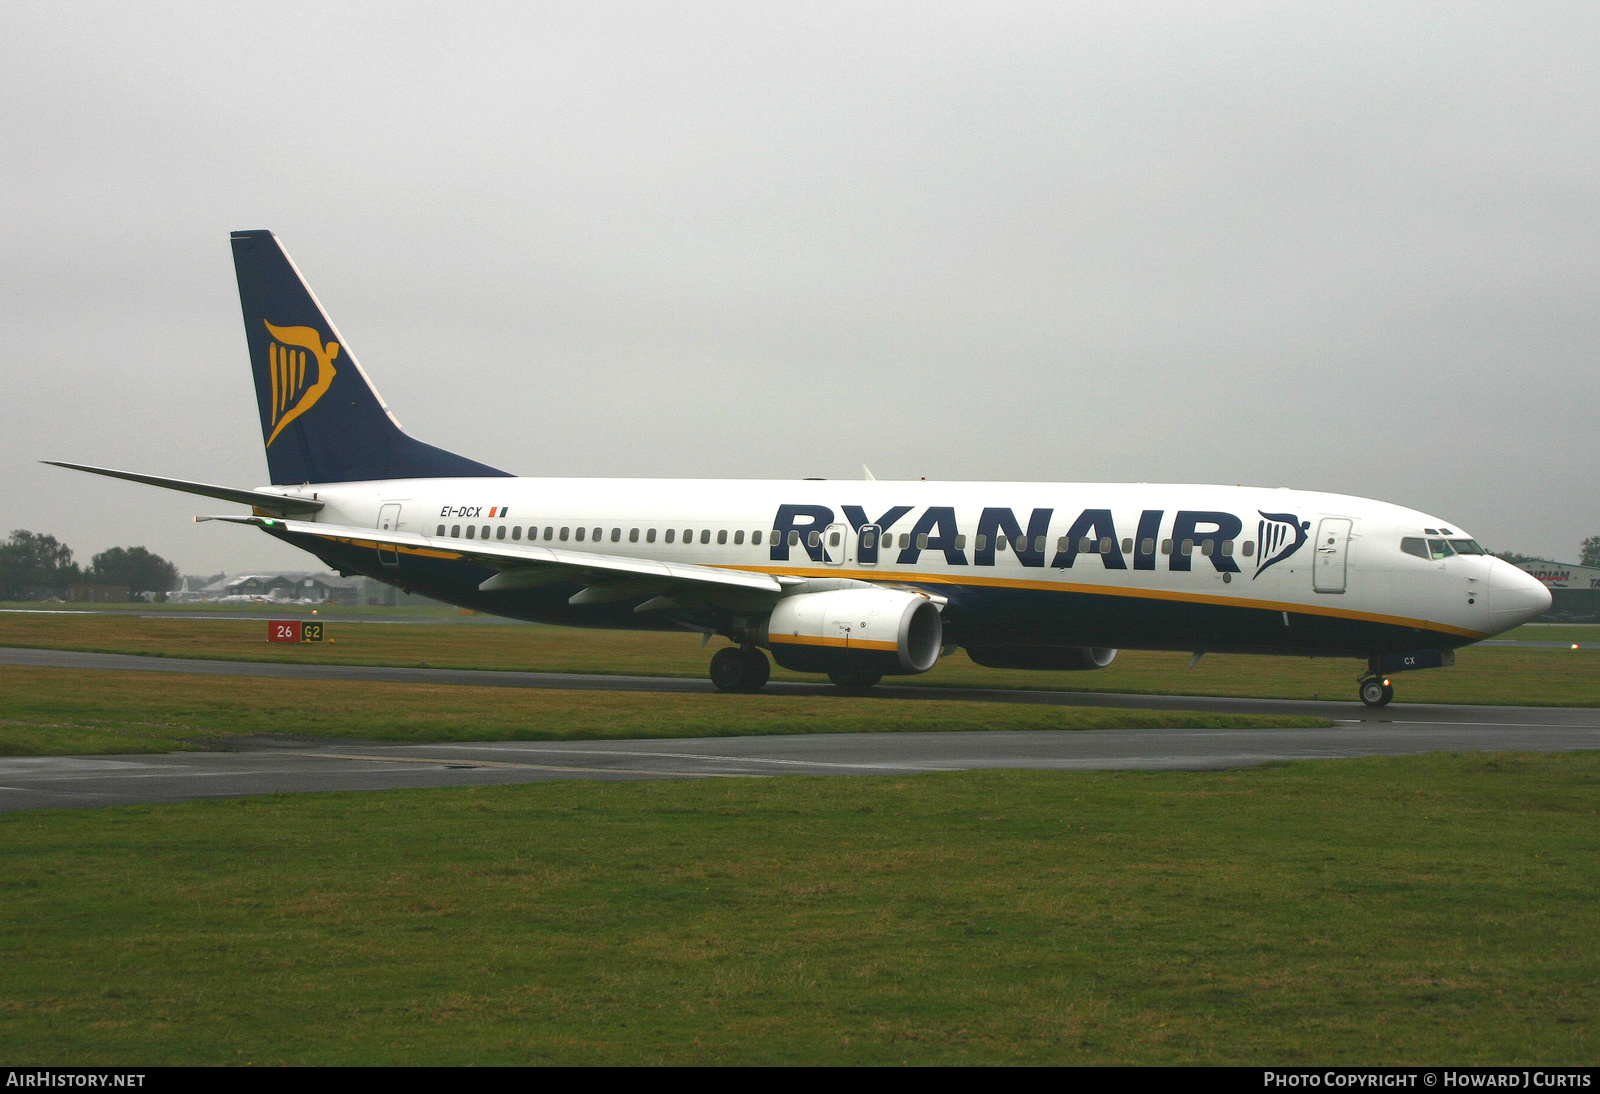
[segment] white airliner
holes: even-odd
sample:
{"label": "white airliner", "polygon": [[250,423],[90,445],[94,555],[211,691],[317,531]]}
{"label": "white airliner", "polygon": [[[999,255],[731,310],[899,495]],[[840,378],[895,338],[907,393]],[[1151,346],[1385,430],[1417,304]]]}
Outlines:
{"label": "white airliner", "polygon": [[732,641],[711,657],[710,678],[723,691],[755,691],[769,679],[767,652],[784,668],[821,673],[843,688],[871,688],[885,675],[922,673],[959,647],[978,665],[1046,670],[1093,669],[1109,665],[1118,648],[1356,658],[1364,662],[1358,694],[1370,706],[1390,701],[1394,673],[1454,663],[1453,650],[1517,626],[1549,608],[1551,595],[1537,580],[1485,552],[1458,524],[1400,506],[1338,494],[1212,485],[520,478],[418,441],[403,433],[275,237],[265,230],[231,237],[272,486],[240,489],[74,464],[64,466],[248,505],[252,513],[204,518],[254,525],[346,574],[359,574],[468,608],[518,619],[591,627],[692,631]]}

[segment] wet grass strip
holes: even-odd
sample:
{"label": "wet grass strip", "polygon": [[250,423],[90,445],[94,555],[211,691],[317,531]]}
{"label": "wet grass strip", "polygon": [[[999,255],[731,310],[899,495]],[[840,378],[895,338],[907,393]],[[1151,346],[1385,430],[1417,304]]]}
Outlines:
{"label": "wet grass strip", "polygon": [[[710,654],[694,634],[602,631],[529,625],[395,624],[328,620],[328,643],[267,644],[265,621],[164,619],[56,612],[0,616],[0,644],[188,658],[327,664],[408,666],[705,678]],[[987,669],[973,664],[962,652],[945,658],[927,675],[892,678],[890,682],[906,685],[1305,699],[1355,700],[1357,661],[1211,654],[1190,670],[1188,653],[1122,651],[1108,669],[1086,672],[1041,672]],[[1469,647],[1459,652],[1457,666],[1397,676],[1397,701],[1505,705],[1600,706],[1600,650]],[[775,669],[773,679],[817,682],[821,677]],[[1546,637],[1540,628],[1522,628],[1536,638]]]}
{"label": "wet grass strip", "polygon": [[260,736],[412,742],[717,737],[800,733],[1188,728],[1328,727],[1335,723],[1318,717],[1274,717],[1193,712],[1054,707],[934,700],[911,703],[831,695],[807,696],[638,693],[216,676],[0,666],[0,755],[122,754],[227,747],[231,738]]}
{"label": "wet grass strip", "polygon": [[1312,762],[1227,772],[965,772],[901,778],[777,778],[704,782],[552,783],[357,794],[299,794],[158,806],[0,814],[0,1061],[9,1064],[1127,1064],[1594,1064],[1600,1055],[1600,755],[1433,755]]}

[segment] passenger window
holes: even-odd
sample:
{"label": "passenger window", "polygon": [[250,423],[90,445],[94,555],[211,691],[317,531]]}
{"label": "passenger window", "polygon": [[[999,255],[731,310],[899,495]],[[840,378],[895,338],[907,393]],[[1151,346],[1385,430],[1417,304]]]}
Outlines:
{"label": "passenger window", "polygon": [[840,544],[841,535],[837,530],[829,534],[829,547],[838,547]]}
{"label": "passenger window", "polygon": [[485,525],[481,527],[480,538],[487,539],[490,537],[490,526]]}
{"label": "passenger window", "polygon": [[708,544],[710,541],[710,529],[700,531],[700,544]]}
{"label": "passenger window", "polygon": [[1122,554],[1128,554],[1132,553],[1133,547],[1133,542],[1131,538],[1124,538],[1121,545]]}
{"label": "passenger window", "polygon": [[1015,540],[1014,546],[1018,553],[1026,553],[1027,549],[1027,537],[1022,535],[1018,535]]}
{"label": "passenger window", "polygon": [[1067,552],[1069,545],[1069,536],[1063,535],[1058,538],[1057,547],[1057,552]]}
{"label": "passenger window", "polygon": [[987,546],[987,536],[978,533],[974,538],[974,542],[975,550],[980,551],[984,551]]}
{"label": "passenger window", "polygon": [[1232,556],[1234,549],[1234,542],[1231,540],[1224,540],[1221,545],[1221,553],[1224,557],[1228,557]]}
{"label": "passenger window", "polygon": [[513,526],[511,532],[511,538],[514,540],[520,540],[522,531],[521,526]]}
{"label": "passenger window", "polygon": [[646,531],[646,543],[654,543],[656,540],[656,529],[651,528]]}
{"label": "passenger window", "polygon": [[735,545],[742,545],[745,537],[745,533],[742,529],[735,531],[733,541]]}
{"label": "passenger window", "polygon": [[1155,554],[1155,540],[1152,538],[1146,538],[1141,541],[1141,554],[1148,556]]}
{"label": "passenger window", "polygon": [[671,543],[675,542],[676,530],[672,528],[666,529],[664,539],[666,543]]}
{"label": "passenger window", "polygon": [[865,550],[870,550],[874,548],[876,541],[874,534],[870,531],[866,531],[861,534],[860,543],[860,547]]}
{"label": "passenger window", "polygon": [[1009,540],[1003,536],[996,536],[994,547],[996,551],[1003,552],[1007,550],[1009,546]]}
{"label": "passenger window", "polygon": [[1202,556],[1209,557],[1214,553],[1214,541],[1210,539],[1202,540],[1201,547]]}
{"label": "passenger window", "polygon": [[585,541],[587,529],[583,527],[576,528],[575,538],[577,542],[583,542]]}
{"label": "passenger window", "polygon": [[475,526],[467,526],[466,533],[466,538],[473,539],[475,535]]}
{"label": "passenger window", "polygon": [[[569,538],[569,527],[561,527],[559,534],[559,540],[563,542],[567,541]],[[580,531],[580,538],[581,536],[581,529]]]}
{"label": "passenger window", "polygon": [[956,550],[964,550],[966,546],[966,536],[963,534],[958,534],[955,538],[955,543],[954,545]]}
{"label": "passenger window", "polygon": [[461,533],[460,526],[452,526],[450,535],[455,538],[459,538]]}
{"label": "passenger window", "polygon": [[498,540],[504,540],[506,536],[506,526],[502,525],[496,528],[496,534],[495,538]]}
{"label": "passenger window", "polygon": [[629,537],[628,541],[631,543],[636,543],[639,541],[640,531],[638,528],[632,528],[629,533]]}
{"label": "passenger window", "polygon": [[820,545],[821,536],[819,531],[814,530],[808,533],[807,540],[807,546],[814,548]]}
{"label": "passenger window", "polygon": [[1453,556],[1454,552],[1446,541],[1442,540],[1428,540],[1432,560],[1439,560]]}
{"label": "passenger window", "polygon": [[592,534],[593,541],[599,543],[602,539],[602,534],[603,530],[600,528],[594,528]]}
{"label": "passenger window", "polygon": [[1186,557],[1192,555],[1194,544],[1192,540],[1184,539],[1181,544],[1180,549],[1181,555]]}
{"label": "passenger window", "polygon": [[927,548],[929,536],[925,533],[917,535],[916,540],[917,549],[922,550]]}
{"label": "passenger window", "polygon": [[551,541],[554,531],[553,526],[546,526],[544,530],[543,537],[544,541]]}
{"label": "passenger window", "polygon": [[1078,550],[1082,553],[1095,553],[1095,544],[1093,540],[1087,537],[1081,537]]}
{"label": "passenger window", "polygon": [[1166,556],[1172,555],[1173,543],[1171,539],[1164,539],[1162,542],[1161,553]]}
{"label": "passenger window", "polygon": [[757,546],[761,545],[763,540],[763,533],[760,529],[751,533],[751,543]]}
{"label": "passenger window", "polygon": [[437,528],[436,535],[442,537],[445,533],[445,526],[441,524]]}
{"label": "passenger window", "polygon": [[1099,550],[1100,554],[1108,555],[1112,553],[1113,547],[1113,540],[1109,537],[1102,537],[1100,541]]}
{"label": "passenger window", "polygon": [[1039,536],[1035,538],[1034,548],[1035,554],[1042,554],[1046,551],[1047,541],[1046,536]]}
{"label": "passenger window", "polygon": [[692,544],[694,534],[692,529],[685,529],[683,532],[682,542],[686,544]]}
{"label": "passenger window", "polygon": [[621,528],[613,528],[611,531],[610,540],[614,543],[620,541],[621,535]]}
{"label": "passenger window", "polygon": [[1241,552],[1244,557],[1249,558],[1253,556],[1255,546],[1253,541],[1245,541],[1242,545]]}
{"label": "passenger window", "polygon": [[788,546],[793,547],[798,546],[800,541],[800,535],[798,530],[790,529],[788,536]]}

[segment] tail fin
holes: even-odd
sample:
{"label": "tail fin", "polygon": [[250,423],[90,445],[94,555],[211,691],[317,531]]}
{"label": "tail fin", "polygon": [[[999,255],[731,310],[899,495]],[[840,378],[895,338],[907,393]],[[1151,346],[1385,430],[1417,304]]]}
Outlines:
{"label": "tail fin", "polygon": [[274,485],[422,477],[489,477],[509,474],[413,439],[400,428],[274,235],[267,230],[233,232],[232,245],[271,481]]}

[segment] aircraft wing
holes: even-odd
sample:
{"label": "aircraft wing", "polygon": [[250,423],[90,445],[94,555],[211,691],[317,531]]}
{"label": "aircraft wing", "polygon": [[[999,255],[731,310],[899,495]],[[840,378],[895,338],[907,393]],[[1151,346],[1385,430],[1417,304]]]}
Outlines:
{"label": "aircraft wing", "polygon": [[801,577],[777,577],[731,569],[483,540],[471,540],[259,516],[227,515],[194,518],[254,525],[268,530],[427,557],[462,560],[501,571],[481,584],[482,591],[499,591],[570,581],[587,587],[568,601],[575,604],[605,602],[647,595],[706,596],[726,600],[729,595],[769,603],[781,595],[785,585],[803,583]]}
{"label": "aircraft wing", "polygon": [[92,473],[252,506],[284,516],[317,512],[324,507],[322,502],[308,498],[290,497],[266,491],[235,488],[162,477],[112,469],[57,461],[40,461],[50,465]]}

